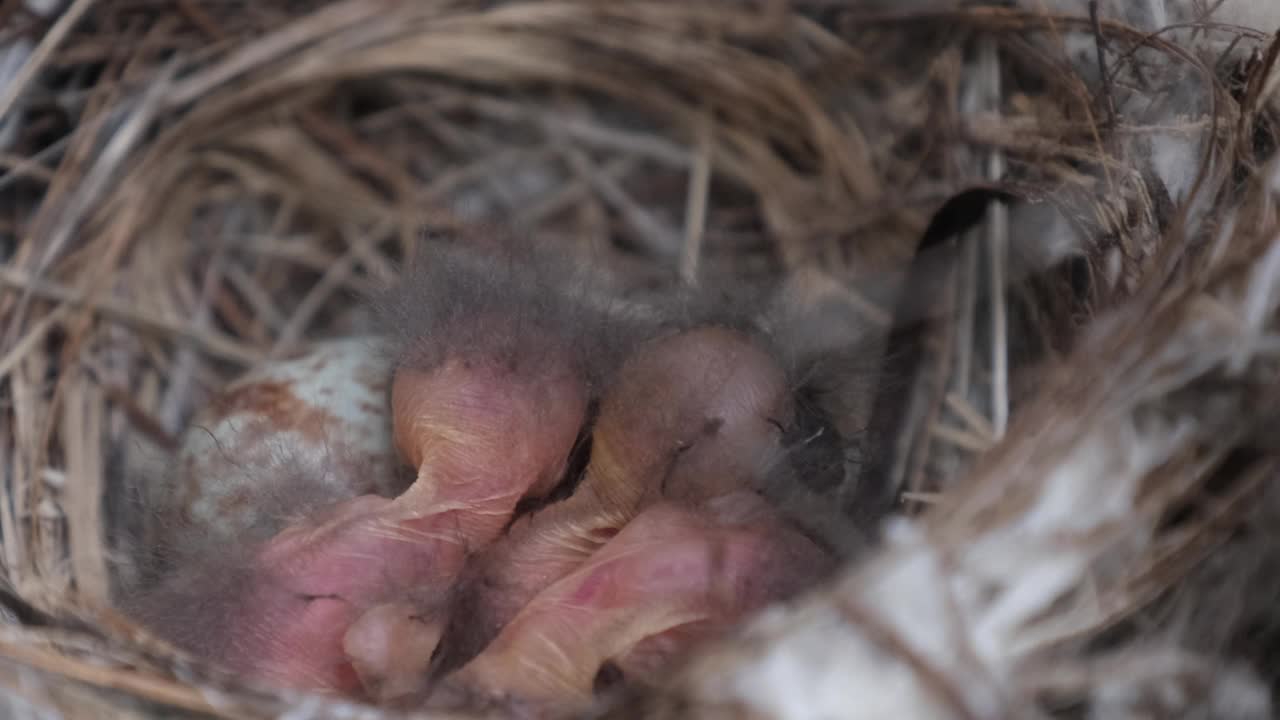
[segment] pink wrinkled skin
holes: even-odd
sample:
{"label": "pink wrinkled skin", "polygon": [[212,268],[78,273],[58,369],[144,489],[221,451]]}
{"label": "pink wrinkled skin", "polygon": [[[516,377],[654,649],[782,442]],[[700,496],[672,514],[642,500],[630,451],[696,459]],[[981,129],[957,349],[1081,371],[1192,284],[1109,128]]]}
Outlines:
{"label": "pink wrinkled skin", "polygon": [[[746,336],[716,327],[668,335],[641,347],[604,389],[587,470],[573,494],[531,514],[518,514],[520,502],[543,497],[560,483],[587,417],[591,389],[573,370],[526,373],[483,358],[450,358],[431,368],[400,367],[389,386],[391,429],[398,458],[419,470],[413,485],[395,497],[360,494],[288,525],[250,552],[239,589],[210,591],[209,607],[152,612],[158,630],[187,638],[205,613],[220,624],[218,642],[186,642],[196,654],[254,680],[402,706],[478,701],[515,703],[547,714],[580,708],[604,681],[648,682],[660,676],[674,658],[730,627],[745,615],[801,590],[828,570],[831,559],[749,488],[782,452],[778,433],[793,412],[784,375]],[[457,667],[438,663],[441,652]]]}

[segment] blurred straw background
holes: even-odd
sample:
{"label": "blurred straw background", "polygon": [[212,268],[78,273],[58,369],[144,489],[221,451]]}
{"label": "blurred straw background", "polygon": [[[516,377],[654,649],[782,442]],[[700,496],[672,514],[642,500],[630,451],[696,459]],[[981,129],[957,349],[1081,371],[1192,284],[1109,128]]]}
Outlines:
{"label": "blurred straw background", "polygon": [[769,288],[786,300],[794,342],[879,349],[895,319],[891,277],[903,276],[930,221],[947,200],[974,188],[1015,198],[992,206],[936,275],[918,367],[861,482],[883,482],[898,501],[883,547],[831,586],[775,611],[682,668],[668,683],[605,707],[608,714],[683,717],[1270,717],[1280,652],[1275,424],[1280,390],[1280,169],[1273,157],[1280,107],[1276,13],[1263,2],[1025,0],[1021,3],[662,0],[260,0],[6,0],[0,3],[0,673],[6,717],[392,717],[374,709],[238,684],[177,654],[110,611],[112,585],[129,572],[132,474],[172,448],[186,421],[220,385],[256,364],[365,327],[354,296],[389,282],[425,235],[481,224],[586,255],[618,294],[640,296],[680,286]]}

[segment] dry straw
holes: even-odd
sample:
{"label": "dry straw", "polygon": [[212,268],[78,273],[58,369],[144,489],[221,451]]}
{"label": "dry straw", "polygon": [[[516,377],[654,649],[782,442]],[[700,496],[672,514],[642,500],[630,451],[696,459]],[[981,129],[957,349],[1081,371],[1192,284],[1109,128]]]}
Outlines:
{"label": "dry straw", "polygon": [[[425,231],[481,219],[589,256],[622,294],[670,284],[779,283],[820,322],[796,323],[798,343],[876,346],[893,310],[880,279],[902,271],[931,215],[950,196],[974,186],[1003,191],[1026,202],[990,213],[931,281],[940,291],[920,312],[932,321],[881,469],[903,503],[882,548],[792,607],[776,609],[680,668],[668,683],[602,708],[608,714],[737,717],[1267,717],[1279,638],[1273,628],[1277,560],[1274,426],[1280,382],[1280,256],[1275,148],[1277,47],[1268,29],[1214,19],[1227,3],[1142,3],[1153,15],[1084,2],[952,3],[366,0],[225,3],[77,0],[71,4],[0,2],[1,195],[0,242],[0,601],[0,680],[10,717],[383,717],[368,708],[240,685],[175,653],[108,609],[111,586],[146,527],[128,483],[164,452],[208,393],[249,366],[364,325],[349,298],[390,281]],[[852,404],[848,426],[865,424],[866,405]]]}

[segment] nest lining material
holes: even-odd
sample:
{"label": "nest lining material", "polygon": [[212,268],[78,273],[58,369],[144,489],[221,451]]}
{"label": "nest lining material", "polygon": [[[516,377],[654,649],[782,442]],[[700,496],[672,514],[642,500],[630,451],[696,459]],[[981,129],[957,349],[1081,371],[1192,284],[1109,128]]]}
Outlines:
{"label": "nest lining material", "polygon": [[[1021,7],[801,2],[277,2],[227,4],[74,1],[4,5],[1,185],[9,210],[0,229],[0,352],[4,627],[0,631],[0,679],[15,717],[378,717],[386,713],[329,700],[243,687],[174,653],[108,609],[113,574],[127,569],[122,519],[138,515],[127,480],[151,447],[168,448],[195,407],[244,368],[366,324],[348,298],[392,280],[426,230],[446,230],[479,220],[588,257],[621,295],[643,295],[679,282],[714,288],[743,282],[783,289],[788,342],[876,354],[893,319],[893,291],[933,213],[959,191],[980,186],[1019,198],[1010,211],[997,204],[927,278],[940,290],[916,311],[930,323],[888,460],[872,464],[904,503],[879,549],[833,585],[765,615],[729,642],[697,656],[665,685],[605,708],[615,714],[784,717],[1192,716],[1267,717],[1275,684],[1274,581],[1275,451],[1278,273],[1275,148],[1277,19],[1250,3],[1119,3],[1027,2]],[[869,423],[867,403],[849,402],[849,428]]]}

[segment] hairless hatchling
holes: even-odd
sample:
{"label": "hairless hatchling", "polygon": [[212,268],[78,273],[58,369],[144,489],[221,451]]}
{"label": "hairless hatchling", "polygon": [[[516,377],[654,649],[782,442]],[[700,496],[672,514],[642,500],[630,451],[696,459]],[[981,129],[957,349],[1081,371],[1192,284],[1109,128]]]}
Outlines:
{"label": "hairless hatchling", "polygon": [[387,333],[323,343],[301,358],[269,364],[232,384],[199,415],[184,438],[175,479],[149,492],[169,556],[153,582],[120,598],[123,609],[175,645],[251,680],[350,696],[400,708],[493,703],[538,716],[581,708],[605,685],[654,681],[681,653],[730,627],[745,615],[807,587],[834,567],[831,547],[778,510],[762,490],[794,461],[804,410],[788,362],[753,324],[695,311],[636,313],[595,299],[555,261],[490,251],[441,248],[410,269],[402,286],[377,302]]}

